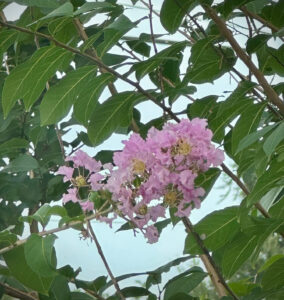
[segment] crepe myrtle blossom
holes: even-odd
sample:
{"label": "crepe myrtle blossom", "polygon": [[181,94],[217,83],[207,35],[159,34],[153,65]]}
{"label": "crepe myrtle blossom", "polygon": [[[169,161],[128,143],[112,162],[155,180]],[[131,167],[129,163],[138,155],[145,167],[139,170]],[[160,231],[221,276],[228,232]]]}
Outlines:
{"label": "crepe myrtle blossom", "polygon": [[57,174],[60,175],[64,175],[63,182],[71,181],[73,188],[66,190],[69,192],[63,195],[63,202],[64,204],[69,201],[71,201],[75,203],[78,202],[84,211],[90,211],[94,210],[94,203],[88,199],[81,199],[79,195],[79,189],[86,188],[89,190],[97,191],[103,188],[103,184],[102,182],[106,177],[99,173],[103,167],[101,162],[97,161],[82,150],[78,150],[74,156],[70,156],[66,158],[66,162],[72,162],[73,167],[62,166],[58,169]]}
{"label": "crepe myrtle blossom", "polygon": [[[158,231],[154,224],[159,218],[165,218],[167,207],[171,208],[177,217],[188,217],[192,209],[200,207],[200,199],[205,193],[203,188],[195,186],[195,178],[201,173],[205,172],[212,166],[219,166],[224,160],[223,151],[215,148],[211,141],[213,132],[207,128],[207,120],[196,118],[192,120],[183,119],[179,124],[167,123],[161,130],[151,127],[145,140],[138,133],[133,133],[127,141],[123,141],[124,147],[122,151],[113,153],[114,166],[108,164],[105,168],[108,173],[100,173],[103,165],[80,150],[72,157],[67,158],[67,161],[72,161],[74,167],[80,170],[80,168],[86,169],[88,173],[87,177],[81,174],[74,178],[74,169],[70,167],[60,167],[57,174],[64,175],[64,181],[71,181],[74,187],[63,197],[64,202],[68,201],[79,202],[84,210],[93,210],[93,205],[87,201],[83,202],[77,198],[78,193],[77,189],[85,185],[90,185],[93,191],[106,190],[111,193],[111,200],[114,205],[116,214],[122,216],[130,222],[134,228],[138,228],[148,240],[149,244],[157,241],[159,236]],[[113,220],[116,216],[112,218],[101,217],[101,221],[105,221],[111,225]]]}
{"label": "crepe myrtle blossom", "polygon": [[112,200],[117,202],[120,211],[132,221],[144,234],[150,243],[157,241],[159,235],[153,224],[160,217],[165,217],[165,211],[167,207],[173,208],[177,217],[187,217],[193,208],[200,208],[200,198],[206,193],[202,187],[195,187],[194,180],[199,174],[208,170],[210,166],[219,166],[224,159],[223,151],[216,149],[211,142],[212,132],[207,127],[207,120],[196,118],[191,121],[186,119],[177,124],[166,123],[161,131],[151,127],[145,141],[138,134],[133,133],[128,141],[124,141],[124,149],[120,152],[116,152],[113,157],[116,168],[112,172],[105,187],[112,193]]}

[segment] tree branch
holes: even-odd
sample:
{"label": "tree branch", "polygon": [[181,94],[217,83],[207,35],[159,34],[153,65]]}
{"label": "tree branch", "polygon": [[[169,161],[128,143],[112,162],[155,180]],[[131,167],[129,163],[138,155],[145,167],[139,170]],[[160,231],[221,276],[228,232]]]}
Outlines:
{"label": "tree branch", "polygon": [[11,24],[1,21],[0,20],[0,25],[5,27],[14,29],[18,31],[38,36],[47,39],[52,42],[56,45],[69,51],[73,53],[87,58],[91,60],[98,66],[105,69],[105,70],[134,87],[142,94],[147,98],[152,101],[168,114],[172,119],[178,122],[178,118],[175,115],[171,110],[156,99],[153,95],[142,88],[139,83],[131,80],[127,77],[119,73],[106,65],[98,59],[90,55],[72,47],[65,44],[46,34],[41,33],[36,31],[34,32],[28,29]]}
{"label": "tree branch", "polygon": [[243,61],[253,74],[256,78],[261,86],[262,86],[264,91],[267,96],[269,101],[273,103],[280,111],[284,116],[284,103],[281,99],[269,84],[266,79],[264,75],[258,69],[254,64],[250,58],[243,50],[233,36],[230,30],[226,26],[225,22],[217,15],[214,9],[208,6],[203,5],[202,7],[215,23],[220,31],[230,44],[233,49],[236,53],[239,58]]}
{"label": "tree branch", "polygon": [[[111,211],[111,209],[107,209],[107,210],[95,213],[83,219],[84,220],[73,221],[68,224],[64,225],[64,226],[48,230],[39,232],[37,235],[42,236],[44,236],[58,232],[59,232],[72,228],[72,226],[78,225],[97,218],[102,214],[104,214]],[[16,247],[17,247],[26,243],[28,239],[28,238],[20,240],[19,240],[13,244],[4,248],[0,249],[0,255],[9,251]]]}
{"label": "tree branch", "polygon": [[92,239],[95,243],[99,254],[102,260],[109,275],[119,296],[122,300],[125,300],[125,298],[122,293],[118,284],[118,283],[111,270],[104,254],[101,247],[99,242],[91,225],[90,221],[87,221],[87,223],[88,229],[91,235]]}
{"label": "tree branch", "polygon": [[4,283],[0,282],[0,286],[3,287],[4,291],[4,293],[10,296],[18,299],[27,300],[39,300],[37,299],[39,298],[35,297],[29,293],[24,292],[8,285]]}
{"label": "tree branch", "polygon": [[272,32],[276,32],[280,29],[268,21],[264,19],[260,16],[250,11],[244,6],[243,5],[240,9],[245,15],[250,17],[260,22],[260,23],[264,25],[272,30]]}
{"label": "tree branch", "polygon": [[214,261],[211,256],[208,250],[205,246],[202,240],[199,235],[194,229],[192,224],[188,218],[183,217],[182,220],[184,225],[189,233],[191,233],[194,238],[201,249],[203,251],[204,255],[199,255],[202,260],[207,270],[218,293],[220,297],[227,296],[227,294],[232,295],[233,299],[238,300],[238,298],[237,297],[229,287],[226,282]]}

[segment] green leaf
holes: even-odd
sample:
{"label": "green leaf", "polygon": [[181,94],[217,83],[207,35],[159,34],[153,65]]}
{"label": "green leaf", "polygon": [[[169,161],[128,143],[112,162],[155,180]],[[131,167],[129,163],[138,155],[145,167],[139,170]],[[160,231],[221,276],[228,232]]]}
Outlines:
{"label": "green leaf", "polygon": [[[244,296],[248,294],[252,291],[252,289],[256,287],[257,285],[251,282],[246,279],[242,279],[242,280],[231,282],[228,284],[232,291],[238,296]],[[222,300],[233,300],[233,298],[231,297],[223,297]]]}
{"label": "green leaf", "polygon": [[100,105],[97,105],[91,120],[88,130],[88,134],[90,139],[95,146],[101,143],[111,135],[117,128],[122,127],[129,127],[132,117],[133,106],[139,102],[143,101],[146,97],[134,92],[125,92],[114,95]]}
{"label": "green leaf", "polygon": [[18,36],[18,32],[13,30],[4,30],[0,32],[0,58],[2,59],[3,54],[16,40]]}
{"label": "green leaf", "polygon": [[74,16],[95,10],[97,10],[103,8],[114,8],[114,7],[111,3],[105,2],[85,2],[80,8],[74,12]]}
{"label": "green leaf", "polygon": [[282,120],[272,132],[266,139],[263,145],[263,149],[266,154],[268,157],[274,152],[276,147],[281,143],[284,138],[284,123]]}
{"label": "green leaf", "polygon": [[54,235],[49,235],[45,237],[42,237],[35,234],[32,234],[29,238],[24,247],[25,257],[27,263],[32,270],[40,276],[45,277],[52,277],[57,275],[56,270],[55,272],[54,255],[55,255],[53,246],[56,236]]}
{"label": "green leaf", "polygon": [[134,64],[133,67],[130,69],[136,72],[136,77],[138,80],[142,79],[145,75],[151,72],[157,68],[160,65],[166,61],[170,59],[176,60],[177,53],[182,52],[185,47],[189,43],[185,42],[177,42],[171,46],[161,51],[157,54],[153,56],[150,59]]}
{"label": "green leaf", "polygon": [[111,66],[116,65],[121,63],[127,59],[129,58],[129,56],[113,54],[109,53],[105,53],[102,58],[103,63],[108,66]]}
{"label": "green leaf", "polygon": [[262,266],[258,271],[258,273],[260,273],[264,271],[273,264],[273,263],[282,258],[284,258],[284,255],[282,254],[277,254],[273,256],[268,259]]}
{"label": "green leaf", "polygon": [[269,3],[269,0],[255,0],[251,1],[244,6],[250,11],[256,14],[259,14],[265,5]]}
{"label": "green leaf", "polygon": [[75,101],[85,89],[90,79],[95,76],[96,68],[93,66],[85,66],[73,71],[69,73],[54,86],[49,89],[45,95],[40,106],[41,125],[45,125],[54,124],[63,118],[68,112]]}
{"label": "green leaf", "polygon": [[246,235],[240,232],[230,243],[226,245],[222,260],[222,267],[223,273],[225,277],[230,278],[244,263],[252,254],[254,250],[257,245],[257,235]]}
{"label": "green leaf", "polygon": [[265,34],[259,34],[253,37],[248,39],[246,49],[247,53],[251,54],[252,53],[256,52],[256,50],[263,46],[263,44],[267,42],[267,40],[272,36]]}
{"label": "green leaf", "polygon": [[252,105],[246,110],[242,113],[233,130],[232,133],[231,145],[232,153],[236,153],[238,147],[241,140],[256,130],[259,124],[261,116],[266,105],[266,103],[257,103],[259,104],[254,104]]}
{"label": "green leaf", "polygon": [[72,47],[76,47],[76,46],[78,42],[77,37],[78,39],[78,33],[75,26],[74,25],[73,18],[71,17],[59,17],[61,18],[56,18],[49,21],[48,22],[48,29],[50,33],[56,40],[61,42]]}
{"label": "green leaf", "polygon": [[181,24],[183,19],[188,11],[193,8],[196,5],[195,0],[175,0],[177,1],[169,0],[164,0],[163,4],[161,9],[160,16],[161,23],[166,30],[170,33],[175,33],[178,29]]}
{"label": "green leaf", "polygon": [[59,4],[57,0],[2,0],[2,1],[10,3],[15,2],[21,5],[32,6],[34,6],[44,8],[56,8],[60,5]]}
{"label": "green leaf", "polygon": [[171,223],[171,219],[169,218],[161,221],[156,222],[154,225],[157,229],[159,234],[160,235],[164,228],[165,228]]}
{"label": "green leaf", "polygon": [[18,99],[24,99],[25,109],[29,110],[33,104],[39,97],[45,87],[46,83],[62,65],[69,63],[73,55],[69,52],[61,48],[53,46],[44,47],[36,51],[34,55],[28,60],[14,69],[12,71],[5,81],[2,96],[2,104],[5,118]]}
{"label": "green leaf", "polygon": [[26,286],[34,290],[47,295],[49,289],[52,283],[53,278],[42,278],[30,268],[26,261],[25,257],[24,248],[23,246],[19,246],[3,254],[4,259],[12,275],[18,280]]}
{"label": "green leaf", "polygon": [[236,58],[231,48],[224,47],[220,49],[216,47],[212,44],[214,38],[210,37],[197,41],[192,47],[190,59],[190,65],[185,76],[186,80],[192,83],[199,83],[212,82],[230,70],[234,65],[236,61]]}
{"label": "green leaf", "polygon": [[201,198],[204,199],[205,199],[207,195],[208,195],[214,184],[218,178],[221,172],[221,170],[217,168],[210,168],[208,171],[201,173],[196,177],[194,181],[196,187],[202,187],[205,191],[205,195]]}
{"label": "green leaf", "polygon": [[26,154],[22,154],[15,159],[10,162],[2,171],[3,172],[9,172],[13,173],[20,172],[26,172],[39,168],[39,164],[38,164],[37,160],[30,155]]}
{"label": "green leaf", "polygon": [[221,7],[219,9],[224,17],[227,18],[229,18],[228,17],[234,9],[243,5],[247,2],[251,1],[249,0],[225,0],[221,2]]}
{"label": "green leaf", "polygon": [[95,158],[97,161],[101,161],[103,163],[101,164],[109,163],[113,163],[113,157],[114,151],[108,150],[103,150],[99,152],[98,152],[95,157]]}
{"label": "green leaf", "polygon": [[[102,291],[108,288],[108,287],[112,285],[112,280],[110,285],[109,283],[109,286],[107,286],[107,281],[106,283],[107,277],[105,276],[100,276],[95,279],[96,280],[90,281],[85,281],[76,279],[75,282],[77,288],[87,289],[95,291],[97,294],[98,292],[102,293]],[[73,277],[74,279],[74,277],[72,274],[71,278]],[[116,278],[117,280],[119,279],[117,278]]]}
{"label": "green leaf", "polygon": [[282,61],[283,63],[284,57],[284,45],[280,46],[278,49],[270,47],[265,44],[260,48],[256,51],[258,62],[258,67],[260,71],[264,73],[264,75],[272,75],[276,73],[277,75],[284,76],[284,67]]}
{"label": "green leaf", "polygon": [[196,99],[193,104],[189,104],[187,109],[188,111],[188,116],[191,118],[199,117],[200,118],[204,118],[208,119],[208,118],[213,112],[214,108],[216,108],[217,107],[216,102],[219,96],[211,95],[200,99]]}
{"label": "green leaf", "polygon": [[279,219],[284,219],[284,197],[283,195],[269,210],[269,214],[273,217]]}
{"label": "green leaf", "polygon": [[139,297],[146,296],[151,294],[148,290],[142,287],[141,287],[131,286],[133,287],[128,287],[121,289],[122,294],[127,298],[134,297]]}
{"label": "green leaf", "polygon": [[270,5],[266,5],[262,10],[261,12],[261,16],[269,22],[276,26],[280,28],[284,26],[284,6],[283,1],[278,1],[276,2],[271,2]]}
{"label": "green leaf", "polygon": [[71,295],[71,300],[93,300],[95,299],[91,296],[85,293],[77,292],[72,292]]}
{"label": "green leaf", "polygon": [[183,293],[177,292],[177,293],[170,297],[169,300],[199,300],[199,298],[190,296],[190,295]]}
{"label": "green leaf", "polygon": [[284,164],[280,165],[276,162],[274,161],[270,166],[268,170],[258,179],[253,189],[249,195],[247,197],[247,206],[250,206],[257,202],[268,192],[273,188],[277,186],[283,186],[284,182],[283,183],[284,169]]}
{"label": "green leaf", "polygon": [[158,284],[161,283],[161,274],[164,273],[169,272],[172,267],[174,266],[178,266],[179,264],[195,257],[196,256],[184,256],[186,257],[182,257],[175,259],[172,261],[150,272],[149,271],[149,275],[146,281],[146,288],[150,289],[149,288],[154,284]]}
{"label": "green leaf", "polygon": [[277,124],[272,124],[274,125],[269,125],[258,131],[252,133],[246,136],[240,141],[236,151],[236,154],[248,147],[257,141],[267,133],[273,129]]}
{"label": "green leaf", "polygon": [[23,149],[28,148],[29,144],[29,143],[27,140],[19,138],[13,138],[5,142],[0,145],[0,155],[3,156],[9,153],[12,153],[20,149]]}
{"label": "green leaf", "polygon": [[[235,235],[239,229],[239,225],[237,221],[237,215],[238,207],[229,207],[222,210],[215,211],[204,218],[195,225],[194,224],[194,229],[202,238],[205,246],[210,250],[214,251],[220,248],[233,239]],[[188,234],[188,235],[185,241],[184,253],[199,254],[203,253],[196,242],[192,234]]]}
{"label": "green leaf", "polygon": [[262,246],[268,237],[272,234],[277,231],[280,226],[284,224],[284,220],[276,220],[271,218],[267,219],[259,218],[252,218],[252,224],[251,229],[249,225],[246,228],[247,232],[253,232],[255,231],[257,235],[257,244],[252,255],[252,261],[256,261],[257,258],[260,252]]}
{"label": "green leaf", "polygon": [[80,98],[76,100],[74,107],[74,114],[76,119],[83,124],[87,125],[87,123],[93,113],[96,106],[99,98],[106,85],[114,81],[114,76],[110,74],[106,73],[99,76],[93,78],[89,81],[87,86],[83,90],[80,94]]}
{"label": "green leaf", "polygon": [[271,290],[277,288],[283,287],[284,283],[284,258],[280,258],[271,265],[268,269],[264,271],[261,283],[264,289],[267,290]]}
{"label": "green leaf", "polygon": [[104,39],[102,43],[97,47],[97,53],[99,57],[101,57],[111,48],[116,44],[123,35],[131,29],[135,27],[135,23],[131,22],[131,20],[122,14],[119,18],[104,29],[103,33]]}
{"label": "green leaf", "polygon": [[[209,125],[210,129],[214,132],[213,140],[220,143],[224,138],[225,131],[225,127],[229,125],[231,121],[232,121],[240,114],[247,110],[252,104],[252,103],[251,99],[245,98],[241,98],[236,102],[231,103],[233,102],[227,100],[219,104],[218,109],[219,107],[217,114],[213,115],[212,119],[209,120]],[[222,113],[219,112],[222,111]]]}
{"label": "green leaf", "polygon": [[14,234],[6,230],[7,231],[1,231],[0,234],[0,248],[3,248],[8,246],[12,246],[17,240],[17,236]]}
{"label": "green leaf", "polygon": [[53,295],[55,300],[70,300],[70,291],[66,277],[60,275],[56,277],[55,278],[53,281],[50,294],[52,294]]}
{"label": "green leaf", "polygon": [[148,57],[150,56],[150,52],[151,48],[148,44],[139,40],[131,40],[133,41],[128,41],[126,42],[129,47],[134,51],[144,56]]}
{"label": "green leaf", "polygon": [[188,294],[191,291],[202,282],[202,281],[207,275],[208,274],[204,273],[202,269],[197,267],[192,267],[189,271],[185,272],[185,275],[181,274],[173,278],[169,281],[166,283],[165,288],[164,300],[168,300],[177,293],[177,291],[180,293],[184,293]]}
{"label": "green leaf", "polygon": [[58,216],[63,217],[67,216],[67,213],[64,207],[60,206],[51,206],[48,204],[44,204],[32,215],[31,216],[23,217],[22,218],[23,221],[28,220],[29,222],[33,220],[37,221],[37,222],[41,223],[42,226],[45,227],[49,221],[51,216],[53,215],[57,215]]}
{"label": "green leaf", "polygon": [[45,16],[38,20],[44,20],[49,18],[65,16],[72,16],[73,14],[73,6],[70,2],[66,2],[59,7],[54,10]]}

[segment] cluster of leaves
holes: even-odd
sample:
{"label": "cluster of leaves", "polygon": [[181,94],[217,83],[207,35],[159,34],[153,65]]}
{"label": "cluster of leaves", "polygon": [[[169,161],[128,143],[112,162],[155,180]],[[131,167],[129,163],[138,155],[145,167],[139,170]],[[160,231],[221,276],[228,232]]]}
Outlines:
{"label": "cluster of leaves", "polygon": [[[64,162],[64,148],[71,153],[83,145],[98,146],[114,133],[128,134],[133,129],[145,137],[150,126],[160,127],[171,118],[177,121],[178,114],[173,113],[172,108],[176,101],[183,101],[187,118],[206,118],[214,135],[213,139],[236,164],[236,175],[230,175],[245,193],[240,205],[213,212],[194,226],[194,231],[202,238],[204,245],[212,254],[213,260],[235,296],[226,296],[222,299],[283,299],[284,295],[284,256],[280,254],[269,257],[253,276],[237,279],[238,270],[249,260],[254,264],[266,239],[276,234],[281,241],[284,230],[284,120],[283,102],[284,84],[276,82],[284,73],[283,45],[278,47],[276,42],[283,41],[284,11],[283,1],[255,0],[224,0],[216,4],[209,0],[164,0],[160,12],[160,21],[168,34],[183,33],[183,39],[155,53],[156,43],[163,43],[160,35],[142,33],[139,37],[129,38],[127,33],[149,19],[145,18],[132,21],[126,15],[125,7],[116,0],[89,2],[82,0],[1,0],[0,10],[13,2],[27,6],[17,21],[7,23],[1,11],[0,48],[1,63],[0,84],[0,251],[0,297],[5,294],[24,299],[104,299],[103,293],[114,283],[101,275],[89,283],[78,279],[78,273],[69,266],[57,268],[53,234],[38,233],[38,224],[44,229],[53,215],[60,216],[59,229],[74,227],[82,231],[84,216],[79,207],[70,203],[64,207],[48,204],[60,199],[68,187],[55,172]],[[201,294],[197,298],[189,294],[208,274],[200,268],[194,267],[169,280],[156,296],[150,286],[162,284],[161,274],[178,264],[204,252],[193,233],[189,233],[185,242],[184,253],[189,254],[153,271],[144,273],[147,277],[146,287],[128,287],[121,290],[124,298],[147,296],[149,300],[162,299],[171,300],[205,299]],[[202,84],[224,79],[229,74],[239,82],[236,89],[224,98],[209,94],[199,100],[190,96],[202,88]],[[136,105],[149,99],[164,110],[164,115],[144,124]],[[196,179],[196,184],[203,187],[208,194],[220,173],[220,169],[212,169]],[[64,136],[74,124],[85,128],[70,142],[64,141]],[[171,223],[176,224],[180,220],[173,215],[168,220],[155,224],[160,231]],[[242,49],[237,49],[227,31],[228,27],[236,37],[242,36]],[[106,163],[112,160],[112,151],[102,151],[96,157]],[[128,91],[120,92],[114,84],[119,79],[127,83]],[[21,244],[25,221],[30,227],[31,235]],[[95,16],[102,21],[83,28]],[[103,92],[109,87],[111,96],[105,100]],[[184,53],[190,49],[189,62],[184,62]],[[257,62],[258,71],[248,64],[248,60]],[[97,208],[103,204],[97,195],[94,200]],[[80,292],[70,291],[69,283],[73,283]],[[188,65],[185,74],[181,74],[181,63]],[[139,274],[118,276],[119,281]],[[117,293],[107,299],[120,299]],[[116,54],[119,46],[125,55]],[[240,64],[241,59],[246,63],[247,69]],[[133,7],[141,2],[132,0]],[[120,229],[130,229],[129,223]],[[150,12],[151,19],[153,12],[150,1]],[[188,105],[188,99],[195,100]],[[146,8],[145,17],[150,13]],[[154,88],[149,88],[149,80]]]}

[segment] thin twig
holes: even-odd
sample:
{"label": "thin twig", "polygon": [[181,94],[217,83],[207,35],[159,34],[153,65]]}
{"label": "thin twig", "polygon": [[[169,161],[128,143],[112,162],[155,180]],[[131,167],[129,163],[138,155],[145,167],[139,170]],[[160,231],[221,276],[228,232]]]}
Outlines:
{"label": "thin twig", "polygon": [[279,31],[279,28],[268,21],[264,19],[260,16],[250,11],[244,6],[243,5],[240,9],[245,15],[250,17],[258,21],[262,24],[271,29],[273,33]]}
{"label": "thin twig", "polygon": [[[112,210],[108,209],[107,210],[93,214],[84,218],[83,220],[73,221],[61,227],[56,228],[39,232],[37,235],[41,236],[45,236],[51,234],[59,232],[72,228],[73,226],[85,223],[87,221],[95,219],[99,217],[99,216],[111,211]],[[20,240],[9,246],[0,249],[0,255],[9,251],[16,247],[17,247],[26,243],[28,239],[28,238]]]}
{"label": "thin twig", "polygon": [[[195,43],[195,39],[190,36],[181,30],[179,28],[177,31],[181,34],[185,36],[191,43]],[[142,2],[149,10],[149,4],[143,0],[140,0],[141,4]],[[154,10],[153,9],[153,13],[160,18],[160,14],[158,13]]]}
{"label": "thin twig", "polygon": [[94,242],[95,242],[98,252],[102,260],[109,275],[119,296],[122,300],[126,299],[125,298],[121,291],[117,281],[113,274],[111,270],[104,254],[101,247],[99,242],[91,225],[90,221],[87,221],[87,223],[88,229]]}

